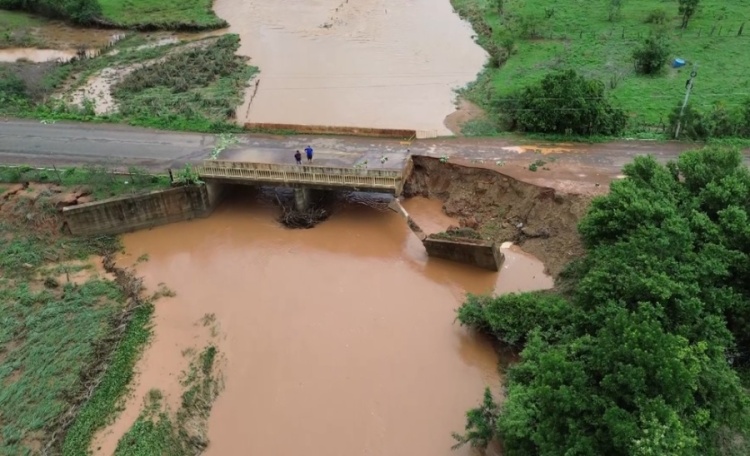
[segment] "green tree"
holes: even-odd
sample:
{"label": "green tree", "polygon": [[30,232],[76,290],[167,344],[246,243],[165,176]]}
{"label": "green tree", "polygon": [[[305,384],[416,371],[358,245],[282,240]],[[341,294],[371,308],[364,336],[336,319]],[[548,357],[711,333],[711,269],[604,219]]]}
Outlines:
{"label": "green tree", "polygon": [[678,0],[678,11],[682,18],[681,28],[686,29],[689,21],[692,17],[697,11],[699,6],[700,0]]}
{"label": "green tree", "polygon": [[548,74],[539,83],[528,86],[515,95],[499,100],[497,104],[504,115],[510,128],[530,132],[589,135],[617,135],[625,128],[627,120],[624,111],[610,103],[606,96],[604,85],[601,81],[588,79],[578,74],[573,69]]}
{"label": "green tree", "polygon": [[[507,456],[576,454],[581,455],[680,455],[721,456],[750,454],[750,397],[734,368],[750,365],[750,173],[737,149],[708,148],[683,154],[677,161],[662,165],[650,157],[639,157],[624,168],[625,178],[612,183],[609,194],[595,199],[579,227],[587,254],[571,266],[562,296],[555,299],[553,292],[520,294],[496,298],[470,297],[459,312],[460,322],[494,335],[501,341],[525,341],[521,362],[509,370],[508,393],[496,425]],[[528,321],[524,321],[522,306],[529,308]]]}
{"label": "green tree", "polygon": [[740,134],[746,137],[750,137],[750,98],[747,98],[743,103],[740,109]]}
{"label": "green tree", "polygon": [[70,19],[74,22],[81,24],[88,24],[93,22],[101,13],[101,8],[97,0],[0,0],[0,8],[9,9],[15,9],[27,11],[54,18]]}
{"label": "green tree", "polygon": [[504,11],[505,0],[492,0],[492,4],[498,15],[502,16],[502,15]]}
{"label": "green tree", "polygon": [[632,55],[635,63],[635,68],[638,73],[649,75],[653,75],[661,72],[670,55],[670,49],[664,33],[653,33],[645,39],[639,47],[635,49]]}
{"label": "green tree", "polygon": [[499,406],[495,403],[489,388],[485,389],[482,404],[477,408],[469,410],[466,415],[467,421],[465,428],[465,434],[453,433],[452,437],[458,442],[451,449],[457,449],[469,443],[471,447],[482,450],[486,449],[495,436],[497,419],[499,415]]}
{"label": "green tree", "polygon": [[[678,123],[679,122],[681,126],[680,134],[680,138],[684,138],[698,140],[704,140],[708,138],[709,133],[704,122],[704,116],[690,103],[688,103],[682,112],[682,103],[680,101],[669,114],[668,121],[667,133],[670,137],[674,137]],[[682,117],[680,122],[680,113],[682,113]]]}

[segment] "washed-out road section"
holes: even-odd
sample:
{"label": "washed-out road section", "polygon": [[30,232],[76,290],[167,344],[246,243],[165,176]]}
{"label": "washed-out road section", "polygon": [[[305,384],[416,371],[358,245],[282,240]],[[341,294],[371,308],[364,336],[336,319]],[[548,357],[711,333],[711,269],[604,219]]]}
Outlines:
{"label": "washed-out road section", "polygon": [[[686,143],[645,141],[624,141],[596,144],[560,143],[540,143],[521,139],[469,138],[452,138],[421,140],[409,144],[404,141],[367,138],[251,135],[238,135],[238,141],[221,154],[222,159],[271,163],[294,163],[294,150],[302,150],[309,144],[315,149],[315,163],[325,166],[352,166],[366,161],[369,168],[400,167],[409,154],[448,157],[450,161],[495,169],[524,181],[576,192],[596,191],[619,175],[623,166],[636,156],[649,154],[661,161],[674,160],[681,152],[700,146]],[[178,169],[189,163],[198,163],[208,158],[216,143],[216,135],[169,132],[110,124],[92,124],[63,122],[44,124],[37,121],[0,120],[0,164],[25,165],[44,167],[94,165],[126,170],[133,166],[156,172],[166,172],[167,168]],[[529,171],[529,165],[539,160],[546,162],[535,172]]]}

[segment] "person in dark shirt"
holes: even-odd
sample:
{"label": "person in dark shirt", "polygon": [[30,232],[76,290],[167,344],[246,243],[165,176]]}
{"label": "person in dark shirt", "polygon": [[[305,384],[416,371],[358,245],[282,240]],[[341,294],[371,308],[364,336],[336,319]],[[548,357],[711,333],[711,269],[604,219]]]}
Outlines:
{"label": "person in dark shirt", "polygon": [[305,149],[306,154],[308,162],[311,162],[313,158],[313,149],[312,147],[308,145]]}
{"label": "person in dark shirt", "polygon": [[301,165],[302,161],[302,156],[299,150],[298,149],[294,155],[294,157],[296,161],[296,163]]}

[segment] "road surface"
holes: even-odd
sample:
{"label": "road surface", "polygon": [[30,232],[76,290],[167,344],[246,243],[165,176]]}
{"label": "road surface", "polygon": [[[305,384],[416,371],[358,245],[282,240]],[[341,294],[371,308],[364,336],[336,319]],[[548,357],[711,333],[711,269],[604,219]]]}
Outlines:
{"label": "road surface", "polygon": [[[524,180],[569,191],[593,190],[617,177],[622,167],[637,155],[650,154],[664,162],[696,146],[684,143],[643,141],[623,141],[600,144],[556,143],[537,143],[527,140],[484,138],[452,138],[421,140],[408,144],[402,141],[364,138],[296,136],[238,135],[239,142],[221,153],[221,158],[272,163],[294,163],[293,153],[310,145],[315,148],[315,164],[330,166],[349,166],[366,161],[368,167],[400,167],[409,153],[439,157],[449,157],[450,161],[495,169]],[[216,143],[216,135],[168,132],[120,125],[60,122],[51,124],[22,120],[0,120],[0,164],[64,167],[68,166],[97,165],[120,169],[134,166],[152,171],[181,168],[187,163],[197,163],[209,157]],[[539,159],[547,163],[537,171],[529,171],[529,165]]]}

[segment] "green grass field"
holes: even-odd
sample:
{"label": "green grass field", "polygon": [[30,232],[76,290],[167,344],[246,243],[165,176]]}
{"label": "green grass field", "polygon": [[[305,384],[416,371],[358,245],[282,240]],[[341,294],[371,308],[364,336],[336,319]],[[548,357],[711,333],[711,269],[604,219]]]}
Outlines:
{"label": "green grass field", "polygon": [[215,15],[212,10],[212,0],[98,0],[101,6],[102,14],[106,20],[123,27],[141,28],[143,27],[165,29],[213,29],[225,27],[227,23]]}
{"label": "green grass field", "polygon": [[62,427],[63,417],[76,403],[82,392],[82,374],[96,359],[99,342],[105,339],[112,330],[111,323],[123,307],[123,295],[114,283],[93,277],[79,284],[65,280],[69,275],[91,267],[85,261],[92,255],[116,246],[111,238],[95,240],[68,239],[55,234],[55,208],[43,195],[34,201],[21,197],[4,203],[0,225],[0,306],[2,321],[0,329],[0,454],[38,454]]}
{"label": "green grass field", "polygon": [[33,32],[36,27],[40,27],[44,21],[28,14],[19,12],[0,10],[0,49],[12,47],[34,47],[40,44]]}
{"label": "green grass field", "polygon": [[[234,132],[242,128],[233,121],[235,109],[242,103],[245,89],[259,69],[248,64],[247,59],[234,54],[240,45],[238,35],[229,34],[199,42],[172,44],[149,47],[146,39],[135,35],[118,42],[113,51],[95,58],[74,61],[66,64],[0,63],[0,115],[41,119],[45,121],[66,120],[110,122],[121,122],[133,125],[165,129],[213,133]],[[59,92],[70,93],[84,84],[89,77],[106,68],[121,68],[140,63],[147,64],[131,73],[111,89],[119,111],[97,116],[95,111],[96,99],[87,100],[82,107],[52,98],[52,94]],[[158,63],[149,65],[149,61]]]}
{"label": "green grass field", "polygon": [[[676,1],[623,0],[619,20],[608,21],[610,0],[587,2],[575,0],[505,0],[503,19],[497,14],[492,0],[451,0],[457,11],[473,23],[480,43],[486,44],[488,40],[500,41],[510,22],[524,17],[535,31],[522,38],[515,32],[515,51],[499,69],[488,69],[467,93],[467,98],[484,106],[488,90],[501,97],[540,79],[547,73],[555,69],[572,68],[586,76],[601,79],[630,117],[633,128],[659,125],[683,98],[692,63],[698,64],[698,73],[691,99],[695,107],[703,110],[720,102],[732,107],[750,96],[750,23],[739,37],[738,32],[743,23],[750,19],[750,0],[702,0],[700,10],[691,20],[686,31],[679,30],[680,20]],[[662,8],[667,14],[666,26],[672,43],[670,62],[675,58],[685,59],[689,64],[680,69],[665,68],[661,75],[654,77],[636,76],[631,52],[656,26],[645,22],[649,13]],[[492,29],[476,26],[481,18]]]}
{"label": "green grass field", "polygon": [[[143,175],[134,170],[132,176],[116,176],[101,169],[89,168],[42,171],[26,167],[0,167],[0,190],[5,191],[17,182],[37,182],[0,200],[0,383],[0,455],[58,454],[76,456],[87,454],[94,432],[107,424],[118,408],[133,376],[133,368],[151,334],[150,323],[153,306],[150,300],[140,298],[142,289],[139,281],[129,272],[120,271],[116,283],[95,273],[93,255],[110,255],[120,249],[119,240],[110,236],[84,238],[67,236],[61,233],[61,220],[52,185],[75,187],[87,186],[95,196],[102,197],[166,186],[165,179]],[[96,384],[93,395],[87,387]]]}

